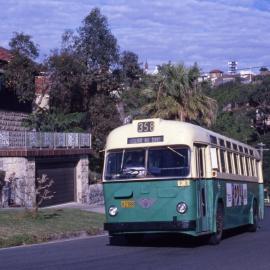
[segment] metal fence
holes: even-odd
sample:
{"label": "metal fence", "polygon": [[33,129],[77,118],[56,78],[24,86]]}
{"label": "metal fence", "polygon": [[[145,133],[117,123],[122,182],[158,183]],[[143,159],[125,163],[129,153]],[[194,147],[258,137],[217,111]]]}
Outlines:
{"label": "metal fence", "polygon": [[47,148],[51,149],[60,148],[91,148],[91,133],[63,133],[41,132],[35,132],[13,131],[0,131],[0,148]]}

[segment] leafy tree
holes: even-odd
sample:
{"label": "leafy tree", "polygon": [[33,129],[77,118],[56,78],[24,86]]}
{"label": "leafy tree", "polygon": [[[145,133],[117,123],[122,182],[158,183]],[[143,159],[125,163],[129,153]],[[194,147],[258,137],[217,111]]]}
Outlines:
{"label": "leafy tree", "polygon": [[123,91],[121,95],[121,101],[122,101],[125,113],[126,116],[130,116],[132,119],[135,118],[145,118],[149,117],[145,111],[141,109],[148,104],[152,102],[155,96],[155,92],[153,90],[155,86],[155,77],[151,75],[148,75],[144,74],[136,85],[137,86],[130,87],[128,91]]}
{"label": "leafy tree", "polygon": [[11,49],[11,52],[28,58],[32,60],[35,60],[39,55],[38,45],[34,44],[35,43],[31,40],[31,36],[21,33],[15,32],[14,35],[14,37],[10,40],[9,45]]}
{"label": "leafy tree", "polygon": [[262,72],[268,71],[268,68],[266,67],[261,67],[259,71]]}
{"label": "leafy tree", "polygon": [[270,77],[268,76],[267,76],[263,78],[262,79],[260,83],[256,85],[256,87],[252,93],[251,92],[250,99],[251,101],[254,106],[257,106],[265,110],[270,109],[269,103],[270,105]]}
{"label": "leafy tree", "polygon": [[62,48],[59,52],[54,52],[50,57],[47,62],[48,69],[51,74],[51,79],[52,83],[51,90],[51,106],[61,106],[64,111],[69,112],[82,111],[87,111],[89,107],[89,102],[97,92],[104,91],[109,92],[118,88],[118,82],[114,75],[109,69],[116,65],[119,57],[118,47],[116,38],[112,35],[108,25],[107,18],[101,14],[99,9],[95,7],[83,21],[82,25],[75,33],[71,31],[66,31],[62,37]]}
{"label": "leafy tree", "polygon": [[247,104],[252,103],[252,101],[250,97],[256,90],[256,85],[251,84],[245,85],[247,84],[241,84],[237,82],[230,82],[219,86],[215,88],[209,89],[205,93],[211,97],[217,100],[219,107],[220,111],[221,111],[227,106],[230,104],[232,108],[237,108],[246,107]]}
{"label": "leafy tree", "polygon": [[78,35],[75,39],[75,46],[76,50],[82,58],[89,69],[90,70],[103,68],[108,69],[111,65],[116,64],[119,58],[119,50],[116,38],[112,34],[108,26],[108,22],[106,17],[102,15],[99,8],[94,8],[85,18],[83,21],[83,25],[78,29]]}
{"label": "leafy tree", "polygon": [[89,117],[91,129],[92,134],[94,139],[93,144],[93,149],[100,150],[104,149],[105,143],[106,138],[110,131],[117,127],[121,125],[118,112],[115,105],[114,100],[111,96],[100,93],[92,98],[89,105]]}
{"label": "leafy tree", "polygon": [[153,117],[160,117],[166,119],[178,119],[182,121],[194,121],[198,123],[209,125],[214,122],[217,108],[217,104],[215,100],[204,95],[201,90],[200,85],[196,82],[200,71],[196,65],[190,68],[187,68],[183,65],[175,65],[167,64],[159,67],[159,71],[156,77],[156,82],[155,86],[149,94],[153,96],[153,99],[151,103],[147,104],[142,108],[144,112]]}
{"label": "leafy tree", "polygon": [[86,71],[85,65],[80,60],[73,51],[64,51],[54,51],[47,61],[46,65],[50,75],[50,79],[51,83],[50,88],[50,106],[53,111],[56,107],[59,112],[68,113],[82,111],[84,98],[83,95],[83,88],[84,86],[83,81],[85,77]]}
{"label": "leafy tree", "polygon": [[31,40],[31,36],[20,33],[15,33],[9,44],[11,50],[12,58],[10,62],[7,67],[6,74],[6,85],[9,90],[15,92],[20,102],[32,102],[35,96],[35,77],[39,72],[39,66],[33,61],[39,56],[38,50],[38,46]]}
{"label": "leafy tree", "polygon": [[[51,82],[50,97],[50,117],[53,117],[52,123],[57,122],[59,127],[58,119],[64,121],[62,115],[75,117],[74,113],[83,113],[85,119],[81,119],[80,126],[85,130],[91,130],[93,137],[93,141],[94,149],[99,150],[104,148],[105,139],[109,130],[119,125],[119,115],[116,107],[115,90],[119,89],[119,77],[116,76],[115,70],[119,56],[117,41],[115,37],[111,34],[106,17],[101,14],[99,9],[95,8],[89,14],[83,21],[82,25],[75,33],[71,31],[65,32],[62,38],[62,47],[60,51],[56,51],[47,59],[47,68],[50,75]],[[70,127],[74,129],[77,127],[70,123]],[[45,117],[44,121],[47,121]]]}
{"label": "leafy tree", "polygon": [[245,112],[241,112],[237,111],[238,112],[223,112],[218,115],[217,118],[215,125],[212,127],[215,131],[243,142],[246,143],[250,143],[254,141],[258,136],[257,132],[251,126],[250,119],[246,114]]}
{"label": "leafy tree", "polygon": [[99,172],[101,173],[103,165],[103,154],[102,150],[104,149],[106,138],[111,130],[121,125],[119,115],[116,107],[115,102],[113,97],[100,92],[100,93],[94,96],[89,103],[89,107],[88,111],[91,130],[92,137],[93,139],[92,144],[94,151],[95,149],[94,155],[90,157],[91,169],[93,171]]}
{"label": "leafy tree", "polygon": [[[269,150],[265,150],[263,154],[263,173],[264,179],[267,183],[269,187],[270,185],[270,165],[269,167],[270,161],[270,152]],[[269,132],[258,138],[258,139],[254,144],[255,147],[258,143],[263,142],[266,146],[267,149],[269,149],[270,143],[270,134]]]}
{"label": "leafy tree", "polygon": [[122,78],[121,78],[124,83],[126,87],[130,88],[130,87],[134,86],[134,83],[139,81],[143,74],[143,71],[138,61],[138,55],[130,51],[123,51],[121,55],[119,63],[120,65],[120,69]]}

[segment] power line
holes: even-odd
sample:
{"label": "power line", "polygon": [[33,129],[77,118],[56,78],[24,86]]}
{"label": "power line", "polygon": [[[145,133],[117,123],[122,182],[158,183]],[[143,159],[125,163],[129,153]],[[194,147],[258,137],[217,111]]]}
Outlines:
{"label": "power line", "polygon": [[265,68],[269,67],[270,69],[270,65],[264,65],[262,66],[257,66],[244,68],[238,69],[236,70],[243,70],[252,69]]}

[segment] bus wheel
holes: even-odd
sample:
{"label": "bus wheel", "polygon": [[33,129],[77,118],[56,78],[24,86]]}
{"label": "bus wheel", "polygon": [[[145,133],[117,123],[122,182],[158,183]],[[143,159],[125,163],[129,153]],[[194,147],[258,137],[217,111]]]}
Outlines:
{"label": "bus wheel", "polygon": [[223,230],[224,216],[223,207],[222,203],[218,203],[218,205],[216,215],[216,232],[210,235],[209,240],[209,244],[214,245],[215,245],[219,244],[222,238]]}
{"label": "bus wheel", "polygon": [[259,219],[258,214],[258,210],[257,203],[254,199],[252,208],[253,212],[253,223],[249,225],[249,231],[252,232],[256,232],[258,227],[258,221]]}

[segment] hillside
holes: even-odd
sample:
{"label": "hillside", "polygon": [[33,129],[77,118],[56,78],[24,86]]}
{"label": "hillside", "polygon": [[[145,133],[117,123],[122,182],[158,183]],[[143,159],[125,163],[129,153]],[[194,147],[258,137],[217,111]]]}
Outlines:
{"label": "hillside", "polygon": [[[266,145],[265,148],[270,148],[270,127],[266,119],[270,117],[270,110],[269,106],[270,102],[270,76],[267,77],[259,77],[250,84],[246,85],[238,83],[228,83],[215,88],[211,88],[207,85],[204,85],[204,92],[209,96],[217,100],[219,109],[215,125],[212,128],[216,131],[256,147],[258,143],[262,142]],[[270,185],[270,151],[264,151],[264,165],[263,163],[264,177],[265,181]]]}

